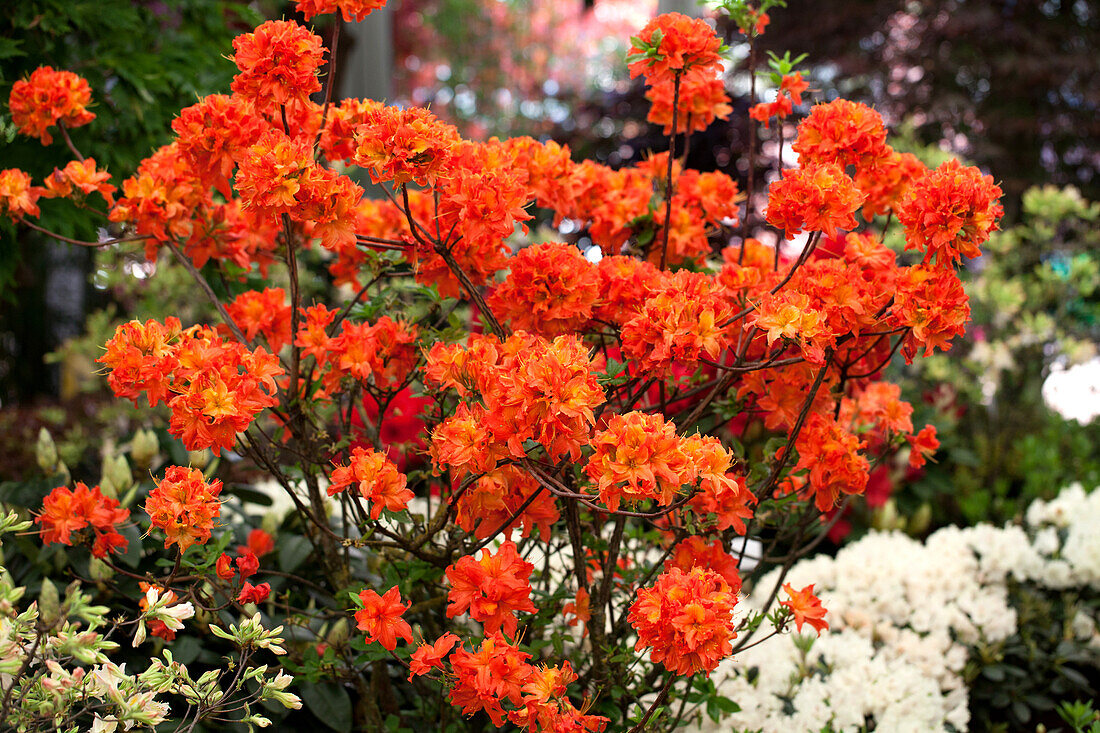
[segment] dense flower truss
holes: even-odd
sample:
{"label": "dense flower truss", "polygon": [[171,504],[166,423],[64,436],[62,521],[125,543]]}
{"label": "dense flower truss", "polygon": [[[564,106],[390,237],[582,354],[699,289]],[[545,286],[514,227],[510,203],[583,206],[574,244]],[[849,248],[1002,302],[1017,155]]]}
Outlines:
{"label": "dense flower truss", "polygon": [[55,70],[49,66],[42,66],[34,70],[28,78],[15,81],[11,90],[9,102],[13,122],[22,134],[39,138],[44,145],[52,143],[51,127],[58,126],[73,128],[85,125],[95,119],[95,114],[87,109],[91,102],[91,90],[87,81],[73,72],[62,70]]}
{"label": "dense flower truss", "polygon": [[[746,198],[730,175],[688,169],[674,140],[735,114],[724,84],[723,42],[707,21],[668,13],[651,21],[633,38],[629,72],[646,80],[649,119],[673,138],[669,148],[618,168],[574,157],[568,147],[527,137],[471,141],[432,110],[360,99],[320,103],[326,50],[317,35],[293,21],[270,21],[236,39],[232,60],[239,70],[228,91],[198,99],[172,122],[174,137],[119,182],[65,140],[76,159],[50,172],[0,171],[0,216],[37,229],[44,197],[101,207],[125,233],[102,244],[143,246],[147,260],[178,258],[203,289],[211,322],[186,324],[174,316],[120,324],[99,359],[115,396],[166,408],[169,433],[191,452],[208,449],[232,462],[149,468],[143,523],[181,563],[169,573],[152,573],[137,635],[177,633],[184,615],[253,604],[302,618],[297,663],[371,691],[404,661],[425,711],[445,699],[462,712],[528,731],[601,731],[627,709],[668,669],[666,689],[634,725],[644,726],[686,675],[709,674],[764,624],[780,632],[814,628],[832,660],[828,628],[841,627],[832,578],[796,575],[765,589],[780,610],[734,619],[747,547],[765,538],[818,540],[819,518],[869,489],[873,464],[883,472],[924,465],[938,447],[935,427],[913,425],[914,410],[882,373],[898,351],[906,360],[949,348],[970,315],[956,265],[979,254],[1002,212],[994,179],[953,160],[931,171],[914,156],[893,151],[880,114],[843,98],[811,107],[792,142],[798,167],[777,166],[762,220],[741,210]],[[101,560],[126,548],[121,526],[130,514],[107,490],[127,482],[105,468],[102,489],[56,487],[37,517],[45,543],[87,544]],[[41,139],[89,121],[90,88],[77,76],[44,67],[16,85],[9,104],[20,131]],[[296,518],[218,538],[223,479],[250,467],[259,467],[289,493]],[[810,97],[810,80],[780,63],[775,100],[752,106],[750,119],[785,124]],[[299,0],[297,10],[309,20],[330,12],[356,22],[382,5],[378,0]],[[767,25],[766,5],[733,18],[754,39]],[[359,638],[349,645],[350,618],[331,618],[351,598]],[[908,250],[896,252],[884,243],[896,217]],[[364,699],[353,708],[373,721],[389,703]],[[260,643],[258,625],[242,623],[233,633]],[[629,647],[652,650],[634,674]],[[1082,557],[1092,546],[1079,537],[1066,551]],[[764,547],[765,562],[799,549]],[[544,241],[556,229],[577,241]],[[152,542],[133,555],[152,561]]]}

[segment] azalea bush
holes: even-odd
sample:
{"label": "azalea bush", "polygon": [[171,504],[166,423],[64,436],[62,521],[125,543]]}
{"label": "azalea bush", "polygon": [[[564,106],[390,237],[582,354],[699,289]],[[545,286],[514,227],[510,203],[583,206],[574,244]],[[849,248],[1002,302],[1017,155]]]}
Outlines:
{"label": "azalea bush", "polygon": [[[953,160],[932,170],[891,148],[879,114],[842,98],[810,107],[791,142],[800,165],[774,171],[762,213],[726,174],[685,169],[677,138],[733,112],[722,83],[725,47],[706,21],[670,13],[651,20],[631,38],[630,72],[648,85],[652,121],[667,128],[670,148],[616,170],[531,138],[468,140],[426,109],[358,99],[333,100],[322,40],[295,21],[269,21],[233,41],[231,93],[203,97],[171,123],[175,137],[119,182],[74,144],[68,130],[96,124],[92,88],[73,72],[43,66],[13,86],[9,107],[21,133],[67,147],[75,159],[40,180],[19,168],[0,171],[0,211],[20,226],[51,234],[37,202],[61,198],[104,217],[99,241],[61,237],[73,245],[139,251],[149,263],[178,262],[215,318],[187,324],[175,313],[119,324],[97,357],[112,392],[165,422],[132,433],[107,457],[99,485],[70,474],[47,433],[39,441],[40,482],[4,485],[2,499],[28,512],[11,518],[0,642],[6,650],[0,718],[29,730],[242,724],[326,725],[337,730],[664,730],[738,709],[708,678],[720,662],[793,630],[826,630],[830,621],[812,583],[787,582],[791,566],[821,543],[841,507],[866,489],[871,468],[902,449],[917,467],[937,448],[934,426],[915,427],[897,386],[881,378],[894,356],[909,361],[950,347],[970,312],[955,266],[978,255],[1002,212],[994,179]],[[781,147],[810,86],[789,58],[774,58],[765,79],[773,90],[751,113]],[[725,6],[751,46],[764,31],[774,4]],[[290,512],[260,520],[247,481],[275,483]],[[357,21],[380,4],[300,0],[306,20],[329,11]],[[531,237],[567,221],[592,247]],[[880,225],[902,230],[907,245],[900,255],[881,244]],[[747,580],[764,599],[750,607],[738,595]],[[49,576],[72,574],[63,602]],[[745,154],[757,166],[756,139]]]}

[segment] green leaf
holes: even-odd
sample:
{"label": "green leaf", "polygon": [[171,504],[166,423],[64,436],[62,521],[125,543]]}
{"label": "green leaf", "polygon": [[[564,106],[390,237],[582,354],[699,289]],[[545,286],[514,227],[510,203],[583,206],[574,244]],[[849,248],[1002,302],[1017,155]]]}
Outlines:
{"label": "green leaf", "polygon": [[298,535],[293,535],[285,538],[280,538],[280,545],[278,559],[281,570],[285,572],[292,572],[302,564],[309,556],[313,549],[312,543],[305,537]]}
{"label": "green leaf", "polygon": [[300,686],[298,691],[306,706],[314,716],[324,724],[338,733],[350,733],[352,725],[352,712],[350,696],[342,685],[331,683],[313,683],[303,682]]}

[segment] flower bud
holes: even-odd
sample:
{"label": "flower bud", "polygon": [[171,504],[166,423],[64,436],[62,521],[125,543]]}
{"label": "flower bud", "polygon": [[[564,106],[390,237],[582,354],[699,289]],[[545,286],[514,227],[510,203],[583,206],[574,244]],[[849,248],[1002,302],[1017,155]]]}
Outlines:
{"label": "flower bud", "polygon": [[59,620],[60,612],[60,599],[57,587],[48,578],[44,578],[42,582],[40,593],[38,600],[38,606],[41,622],[48,627],[52,627]]}
{"label": "flower bud", "polygon": [[922,504],[914,514],[910,518],[908,529],[909,534],[915,536],[923,534],[928,528],[931,522],[932,514],[931,506],[927,502]]}
{"label": "flower bud", "polygon": [[111,579],[115,572],[104,562],[98,558],[92,557],[90,561],[88,570],[90,579],[97,583],[101,583]]}
{"label": "flower bud", "polygon": [[159,444],[155,433],[151,430],[139,429],[135,433],[131,442],[131,459],[136,467],[143,471],[149,471],[159,451]]}
{"label": "flower bud", "polygon": [[104,472],[105,476],[111,483],[116,492],[116,496],[130,489],[134,482],[133,477],[128,461],[124,455],[119,454],[111,458],[106,459],[104,467]]}
{"label": "flower bud", "polygon": [[336,648],[341,648],[346,644],[349,636],[349,625],[346,618],[340,618],[333,626],[326,636],[326,643]]}
{"label": "flower bud", "polygon": [[212,458],[212,452],[208,449],[188,452],[189,466],[203,472]]}
{"label": "flower bud", "polygon": [[56,446],[49,431],[43,426],[39,432],[38,439],[36,445],[36,459],[39,466],[44,472],[52,473],[57,465],[59,459]]}
{"label": "flower bud", "polygon": [[898,522],[899,518],[895,501],[891,498],[885,504],[874,511],[872,519],[872,525],[875,529],[882,530],[890,530],[898,528]]}
{"label": "flower bud", "polygon": [[59,460],[54,470],[56,474],[60,474],[61,478],[60,479],[61,485],[67,485],[71,483],[71,475],[67,466],[64,461]]}

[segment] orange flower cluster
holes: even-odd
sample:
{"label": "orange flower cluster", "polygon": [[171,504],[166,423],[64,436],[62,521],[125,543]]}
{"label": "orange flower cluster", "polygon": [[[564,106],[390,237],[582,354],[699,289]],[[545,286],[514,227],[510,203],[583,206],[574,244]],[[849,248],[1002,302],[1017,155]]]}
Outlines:
{"label": "orange flower cluster", "polygon": [[628,620],[639,635],[635,650],[650,648],[653,663],[659,663],[675,674],[690,675],[702,672],[708,675],[732,650],[731,640],[736,637],[732,616],[738,597],[718,573],[697,566],[685,573],[679,567],[674,567],[661,574],[652,588],[640,588],[628,614]]}
{"label": "orange flower cluster", "polygon": [[536,439],[554,459],[566,454],[579,461],[581,446],[587,444],[590,427],[595,423],[594,409],[606,400],[597,382],[597,371],[583,343],[574,336],[561,336],[550,342],[522,331],[501,342],[494,337],[474,335],[468,347],[434,345],[428,356],[425,372],[429,384],[458,389],[460,396],[473,389],[481,396],[481,405],[461,403],[456,413],[433,431],[430,451],[437,469],[449,466],[454,476],[490,471],[503,457],[526,458],[525,440]]}
{"label": "orange flower cluster", "polygon": [[398,390],[402,386],[418,361],[418,355],[415,345],[418,330],[415,326],[383,316],[375,324],[343,322],[340,334],[320,345],[323,328],[315,318],[331,319],[332,313],[312,309],[297,340],[312,344],[323,355],[318,360],[318,368],[323,372],[321,397],[336,393],[344,379],[351,379],[382,391]]}
{"label": "orange flower cluster", "polygon": [[113,193],[118,189],[109,183],[110,174],[105,171],[96,171],[96,161],[92,158],[87,158],[82,161],[71,161],[62,169],[56,169],[44,181],[48,197],[69,197],[73,195],[74,187],[85,196],[98,191],[110,207],[113,203]]}
{"label": "orange flower cluster", "polygon": [[970,315],[969,302],[961,282],[953,269],[920,265],[902,269],[898,276],[895,302],[891,312],[892,322],[898,326],[911,328],[901,349],[908,364],[922,346],[926,357],[936,348],[946,351],[950,348],[950,341],[954,336],[963,334]]}
{"label": "orange flower cluster", "polygon": [[727,293],[711,277],[704,274],[680,270],[653,289],[640,311],[622,326],[623,352],[638,363],[640,371],[647,376],[664,377],[671,375],[674,364],[693,370],[704,356],[714,359],[729,345],[729,336],[721,325],[734,313]]}
{"label": "orange flower cluster", "polygon": [[807,469],[808,473],[806,485],[802,489],[802,494],[807,497],[813,497],[818,510],[825,512],[833,508],[841,494],[862,494],[866,487],[870,468],[867,458],[858,452],[864,447],[863,441],[840,425],[831,415],[811,413],[794,444],[800,458],[792,473]]}
{"label": "orange flower cluster", "polygon": [[248,148],[240,163],[236,178],[236,185],[245,207],[255,209],[267,217],[287,213],[293,221],[312,224],[312,234],[321,238],[324,245],[331,248],[354,243],[355,230],[353,212],[363,193],[362,189],[349,178],[315,164],[311,141],[301,138],[293,139],[275,129],[269,129],[255,144]]}
{"label": "orange flower cluster", "polygon": [[245,291],[225,307],[230,317],[249,341],[253,341],[258,333],[263,335],[273,353],[278,353],[291,339],[291,308],[287,301],[286,292],[281,288],[266,288],[263,292],[251,290]]}
{"label": "orange flower cluster", "polygon": [[460,647],[452,654],[450,659],[455,677],[455,681],[450,693],[451,705],[461,708],[463,714],[468,716],[482,710],[486,712],[496,727],[502,727],[507,715],[501,703],[508,702],[515,707],[523,704],[522,689],[533,669],[527,662],[531,655],[518,649],[518,645],[509,643],[499,635],[489,635],[484,639],[476,652],[471,653]]}
{"label": "orange flower cluster", "polygon": [[311,20],[315,15],[334,13],[339,9],[345,22],[361,22],[372,12],[385,6],[387,0],[297,0],[296,7],[297,11],[301,13],[306,21]]}
{"label": "orange flower cluster", "polygon": [[307,103],[310,95],[322,89],[316,74],[322,63],[325,50],[320,38],[303,27],[291,21],[267,21],[251,32],[237,36],[233,42],[235,53],[231,58],[240,70],[231,83],[232,90],[263,110],[274,105],[285,105],[291,102]]}
{"label": "orange flower cluster", "polygon": [[718,574],[728,585],[732,594],[740,593],[742,582],[738,568],[738,561],[724,550],[720,539],[716,539],[709,543],[700,535],[692,535],[677,545],[672,555],[664,564],[666,572],[674,567],[686,573],[694,567],[700,567]]}
{"label": "orange flower cluster", "polygon": [[866,105],[843,99],[837,99],[830,102],[813,106],[809,116],[799,124],[797,137],[791,147],[799,154],[801,164],[833,164],[843,169],[849,166],[863,167],[886,152],[886,133],[881,115]]}
{"label": "orange flower cluster", "polygon": [[479,478],[461,494],[457,501],[456,522],[463,530],[473,533],[476,538],[484,539],[501,531],[506,540],[510,539],[512,530],[522,523],[522,536],[527,538],[536,528],[541,539],[547,541],[551,537],[550,528],[559,519],[560,514],[553,495],[544,490],[528,503],[532,494],[540,491],[539,484],[528,474],[512,465],[504,465]]}
{"label": "orange flower cluster", "polygon": [[575,246],[561,243],[546,243],[524,248],[508,262],[512,271],[488,300],[489,307],[514,328],[529,331],[549,338],[578,331],[589,321],[599,293],[596,269]]}
{"label": "orange flower cluster", "polygon": [[822,606],[821,601],[814,595],[813,584],[796,591],[791,584],[787,583],[782,586],[789,598],[779,602],[781,606],[789,610],[800,632],[804,624],[808,624],[813,627],[820,637],[821,631],[829,628],[828,622],[824,620],[826,609]]}
{"label": "orange flower cluster", "polygon": [[[677,134],[704,130],[717,119],[727,120],[733,109],[721,78],[695,73],[688,73],[682,78],[677,99]],[[666,79],[656,83],[646,91],[646,99],[652,104],[646,121],[663,126],[664,135],[672,134],[673,102],[675,90],[674,80]]]}
{"label": "orange flower cluster", "polygon": [[15,81],[10,92],[9,103],[13,122],[22,134],[39,138],[44,145],[49,145],[53,139],[48,130],[55,125],[73,128],[85,125],[95,119],[95,114],[86,109],[91,103],[91,90],[87,81],[73,72],[53,69],[49,66],[43,66],[34,70],[28,78]]}
{"label": "orange flower cluster", "polygon": [[354,615],[359,630],[365,631],[368,643],[378,642],[387,650],[392,651],[396,649],[397,639],[401,638],[412,645],[414,641],[410,625],[401,617],[410,605],[402,602],[399,589],[395,586],[380,596],[372,589],[366,589],[357,594],[361,607]]}
{"label": "orange flower cluster", "polygon": [[377,520],[381,515],[382,510],[397,512],[404,510],[413,496],[413,492],[407,488],[407,478],[384,454],[368,448],[355,447],[348,466],[337,465],[331,476],[331,482],[327,490],[330,497],[355,485],[362,497],[370,502],[370,517]]}
{"label": "orange flower cluster", "polygon": [[631,79],[643,74],[648,85],[672,79],[676,75],[693,70],[705,75],[712,75],[721,68],[721,56],[722,42],[716,35],[712,27],[703,20],[678,13],[665,13],[649,21],[636,37],[632,37],[628,60]]}
{"label": "orange flower cluster", "polygon": [[[93,557],[104,558],[111,552],[125,551],[129,541],[118,532],[117,526],[129,518],[130,510],[119,507],[118,500],[102,495],[99,485],[89,489],[83,482],[76,482],[74,491],[62,486],[54,489],[44,498],[42,511],[34,520],[42,527],[41,536],[44,544],[58,543],[72,546],[75,532],[79,543],[89,542]],[[90,536],[82,531],[90,528]]]}
{"label": "orange flower cluster", "polygon": [[143,392],[151,405],[164,400],[172,412],[169,431],[181,439],[189,450],[211,448],[217,456],[222,448],[231,449],[238,433],[244,431],[264,408],[277,404],[275,378],[284,373],[276,358],[261,347],[250,350],[240,343],[224,341],[213,328],[197,326],[181,331],[178,319],[169,317],[163,325],[151,319],[144,324],[134,321],[119,326],[106,345],[106,353],[98,359],[110,369],[108,381],[116,395],[136,402]]}
{"label": "orange flower cluster", "polygon": [[36,218],[41,214],[37,201],[46,191],[42,188],[31,185],[31,176],[19,169],[6,169],[0,172],[0,212],[5,214],[14,221],[19,221],[25,214]]}
{"label": "orange flower cluster", "polygon": [[935,425],[927,425],[916,435],[906,436],[911,448],[909,459],[909,466],[917,470],[926,464],[927,459],[939,448],[940,443],[936,436],[937,432]]}
{"label": "orange flower cluster", "polygon": [[[817,374],[818,369],[806,363],[800,363],[782,367],[751,372],[745,376],[738,391],[738,398],[751,399],[753,408],[757,411],[763,413],[765,428],[769,430],[789,431],[795,423]],[[811,412],[830,412],[836,404],[830,395],[830,389],[837,381],[836,374],[829,373],[815,396]]]}
{"label": "orange flower cluster", "polygon": [[874,159],[868,164],[857,169],[854,179],[856,185],[866,196],[861,213],[866,221],[871,221],[875,216],[883,215],[896,210],[902,197],[912,184],[927,173],[927,167],[911,153],[899,153],[886,146],[886,151],[879,157]]}
{"label": "orange flower cluster", "polygon": [[764,123],[765,128],[769,128],[771,118],[777,118],[781,120],[792,114],[794,106],[798,106],[802,104],[801,94],[808,89],[809,83],[804,81],[800,72],[795,72],[795,74],[782,76],[776,99],[770,103],[759,103],[750,108],[749,113],[750,118]]}
{"label": "orange flower cluster", "polygon": [[410,674],[407,680],[412,681],[413,677],[427,674],[433,669],[444,669],[444,659],[459,641],[459,637],[452,633],[448,632],[439,637],[433,644],[422,642],[410,656]]}
{"label": "orange flower cluster", "polygon": [[220,516],[220,504],[218,497],[222,488],[222,481],[215,479],[207,482],[199,469],[177,466],[171,466],[166,469],[164,477],[149,494],[144,507],[151,519],[151,524],[165,533],[165,549],[176,543],[181,553],[194,544],[204,544],[210,539],[215,519]]}
{"label": "orange flower cluster", "polygon": [[258,140],[264,129],[264,122],[254,111],[251,104],[240,97],[215,94],[203,98],[197,103],[183,109],[172,123],[172,129],[176,133],[178,149],[204,188],[215,187],[227,200],[232,198],[230,183],[236,162]]}
{"label": "orange flower cluster", "polygon": [[647,261],[625,256],[604,256],[596,267],[598,282],[598,296],[593,311],[594,318],[619,326],[630,320],[641,311],[651,291],[656,288],[663,278],[660,271],[652,264]]}
{"label": "orange flower cluster", "polygon": [[445,570],[451,586],[447,613],[448,619],[468,611],[473,620],[483,623],[487,633],[494,634],[502,630],[508,637],[514,637],[517,630],[516,611],[535,613],[537,609],[530,599],[531,589],[529,579],[535,565],[520,559],[515,544],[509,540],[504,542],[495,554],[483,548],[480,560],[466,555]]}
{"label": "orange flower cluster", "polygon": [[842,258],[811,260],[797,270],[787,287],[774,294],[769,292],[764,294],[755,313],[747,321],[766,333],[769,347],[779,338],[797,341],[806,360],[815,364],[824,363],[825,349],[836,349],[839,338],[849,335],[858,338],[863,331],[871,331],[879,324],[878,311],[889,302],[891,292],[883,286],[892,279],[894,268],[891,263],[885,270],[890,277],[882,278],[877,268],[864,269]]}
{"label": "orange flower cluster", "polygon": [[366,169],[374,183],[391,182],[396,186],[412,181],[424,186],[433,182],[453,160],[452,148],[461,140],[456,128],[439,120],[434,114],[423,108],[398,108],[391,105],[365,110],[365,122],[356,130],[354,154],[351,159],[353,163]]}
{"label": "orange flower cluster", "polygon": [[837,236],[837,229],[852,230],[858,226],[853,214],[859,208],[865,197],[840,167],[832,163],[804,163],[802,167],[783,171],[781,179],[769,185],[769,198],[765,216],[768,223],[783,230],[785,238],[790,239],[804,231],[819,231],[831,237]]}
{"label": "orange flower cluster", "polygon": [[155,261],[158,242],[178,238],[189,242],[202,236],[203,232],[195,223],[202,220],[200,213],[212,206],[209,193],[195,177],[185,158],[181,155],[177,144],[173,143],[159,149],[140,164],[135,174],[123,182],[122,195],[108,214],[111,221],[132,223],[138,235],[148,235],[154,238],[146,243],[146,258]]}
{"label": "orange flower cluster", "polygon": [[981,256],[979,247],[989,239],[990,232],[997,229],[997,221],[1003,214],[1003,208],[998,201],[1003,191],[995,185],[991,176],[983,176],[976,167],[963,166],[955,159],[951,159],[923,177],[918,179],[908,188],[897,209],[898,218],[905,228],[906,249],[917,249],[924,253],[924,263],[934,261],[941,266],[960,262],[962,257],[974,258]]}
{"label": "orange flower cluster", "polygon": [[596,434],[591,441],[594,451],[584,470],[597,486],[601,501],[612,511],[617,511],[621,501],[633,502],[651,500],[667,506],[684,486],[693,486],[701,480],[703,493],[740,495],[738,479],[729,473],[733,458],[717,439],[709,436],[679,437],[673,424],[658,414],[631,412],[612,417],[606,429]]}

